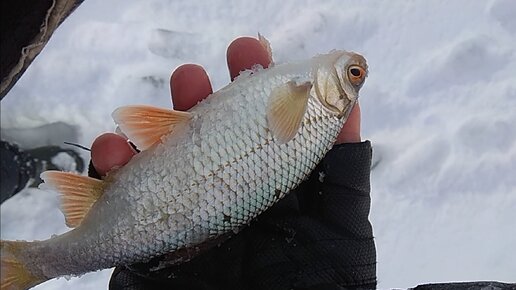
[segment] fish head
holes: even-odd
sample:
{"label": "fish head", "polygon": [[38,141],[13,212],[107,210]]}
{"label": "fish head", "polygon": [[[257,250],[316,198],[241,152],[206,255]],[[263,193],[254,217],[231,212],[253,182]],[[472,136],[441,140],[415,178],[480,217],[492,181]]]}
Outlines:
{"label": "fish head", "polygon": [[356,53],[344,51],[335,51],[327,55],[322,56],[317,62],[314,72],[314,95],[325,108],[336,115],[340,118],[348,116],[357,100],[359,96],[359,91],[363,84],[367,75],[367,64],[364,57]]}

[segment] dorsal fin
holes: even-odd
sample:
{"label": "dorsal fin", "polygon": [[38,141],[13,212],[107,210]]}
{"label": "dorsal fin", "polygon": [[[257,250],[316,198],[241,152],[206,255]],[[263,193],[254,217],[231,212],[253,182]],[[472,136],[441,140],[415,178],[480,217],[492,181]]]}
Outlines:
{"label": "dorsal fin", "polygon": [[309,81],[298,85],[295,81],[290,81],[273,90],[270,96],[267,111],[267,118],[269,128],[278,142],[282,143],[286,143],[294,138],[300,127],[307,108],[310,91],[312,85]]}
{"label": "dorsal fin", "polygon": [[40,177],[45,183],[40,185],[40,188],[54,190],[60,192],[61,202],[61,210],[65,216],[66,225],[73,228],[78,226],[89,211],[92,206],[102,194],[104,189],[104,181],[85,176],[77,175],[78,174],[56,171],[47,171],[42,173]]}
{"label": "dorsal fin", "polygon": [[272,51],[270,43],[267,38],[266,38],[262,35],[259,32],[258,35],[258,39],[260,43],[264,48],[267,52],[269,56],[270,60],[269,68],[274,66],[274,63],[272,55]]}
{"label": "dorsal fin", "polygon": [[162,136],[172,133],[175,126],[188,121],[191,117],[191,113],[141,105],[137,105],[133,106],[126,106],[116,109],[111,115],[123,133],[141,150],[145,150],[160,140]]}

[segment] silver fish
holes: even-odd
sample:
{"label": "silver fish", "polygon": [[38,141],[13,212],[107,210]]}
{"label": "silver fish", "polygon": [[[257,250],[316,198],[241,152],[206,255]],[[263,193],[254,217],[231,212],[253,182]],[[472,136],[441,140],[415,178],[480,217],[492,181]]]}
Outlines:
{"label": "silver fish", "polygon": [[333,51],[306,61],[244,72],[232,83],[216,92],[187,112],[182,112],[145,106],[127,106],[115,110],[113,116],[122,131],[143,151],[122,168],[111,171],[102,181],[69,173],[51,171],[42,174],[46,187],[59,192],[67,225],[75,229],[64,234],[42,241],[1,241],[1,289],[26,289],[49,279],[65,275],[75,275],[106,268],[146,261],[157,256],[194,246],[232,231],[237,231],[274,204],[306,178],[333,145],[340,130],[357,100],[359,91],[367,74],[367,64],[363,57],[355,53],[343,51]]}

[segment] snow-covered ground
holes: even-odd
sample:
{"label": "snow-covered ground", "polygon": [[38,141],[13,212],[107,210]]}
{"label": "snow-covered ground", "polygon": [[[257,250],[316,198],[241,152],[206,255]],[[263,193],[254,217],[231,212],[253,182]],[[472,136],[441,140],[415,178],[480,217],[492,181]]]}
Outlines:
{"label": "snow-covered ground", "polygon": [[[377,243],[379,288],[408,287],[427,282],[484,280],[515,281],[516,265],[516,81],[516,0],[476,1],[465,0],[447,1],[302,1],[296,0],[272,1],[168,1],[88,0],[62,25],[22,78],[1,103],[1,127],[32,127],[60,120],[80,128],[79,143],[88,145],[102,132],[115,130],[109,114],[118,106],[139,103],[170,107],[168,78],[174,68],[185,62],[202,63],[212,78],[215,88],[219,88],[229,81],[225,60],[225,48],[236,36],[263,34],[271,40],[276,62],[306,58],[335,48],[357,51],[367,57],[370,67],[370,75],[362,90],[363,138],[372,140],[376,156],[382,160],[372,173],[372,219]],[[1,206],[1,239],[42,239],[67,230],[58,208],[56,194],[27,189]],[[34,289],[107,289],[110,269],[78,278],[52,280]]]}

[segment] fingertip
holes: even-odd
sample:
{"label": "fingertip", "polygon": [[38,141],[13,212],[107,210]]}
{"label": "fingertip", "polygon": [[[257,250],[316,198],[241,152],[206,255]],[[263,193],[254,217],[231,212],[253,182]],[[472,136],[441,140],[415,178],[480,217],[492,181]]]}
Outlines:
{"label": "fingertip", "polygon": [[189,109],[212,93],[212,87],[208,76],[203,67],[195,64],[184,64],[173,71],[170,80],[170,85],[173,105],[174,109],[184,111]]}
{"label": "fingertip", "polygon": [[269,67],[272,60],[266,48],[262,45],[258,39],[250,37],[241,37],[236,39],[228,46],[227,53],[227,62],[230,74],[232,80],[238,76],[241,71],[252,68],[256,64],[262,65],[265,68]]}
{"label": "fingertip", "polygon": [[356,103],[347,119],[336,140],[336,144],[349,143],[356,143],[361,142],[361,112],[360,107],[358,103]]}
{"label": "fingertip", "polygon": [[125,165],[136,153],[125,138],[113,133],[105,133],[96,138],[91,147],[91,158],[93,165],[98,173],[103,176],[114,167],[119,167]]}

